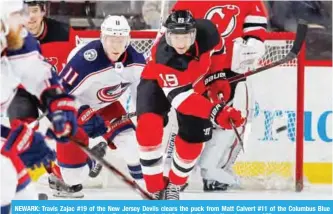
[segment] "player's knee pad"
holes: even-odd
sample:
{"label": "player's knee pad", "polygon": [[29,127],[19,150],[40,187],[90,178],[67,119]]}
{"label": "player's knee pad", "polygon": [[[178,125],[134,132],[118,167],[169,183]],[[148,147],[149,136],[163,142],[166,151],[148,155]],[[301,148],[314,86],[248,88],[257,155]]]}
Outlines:
{"label": "player's knee pad", "polygon": [[[61,167],[74,168],[78,168],[84,166],[87,162],[88,157],[86,153],[77,145],[77,143],[71,141],[67,143],[57,143],[56,148],[58,165]],[[89,143],[89,138],[82,128],[78,128],[78,130],[74,137],[76,139],[80,140],[80,142],[84,145],[88,145]]]}
{"label": "player's knee pad", "polygon": [[139,154],[138,152],[139,150],[136,137],[135,135],[135,131],[133,129],[129,129],[120,133],[114,138],[113,143],[116,145],[117,149],[122,155],[126,161],[127,165],[135,165],[139,164]]}
{"label": "player's knee pad", "polygon": [[163,119],[160,115],[152,113],[145,113],[138,117],[138,124],[136,130],[136,136],[140,146],[146,147],[152,146],[156,146],[162,143],[163,131]]}
{"label": "player's knee pad", "polygon": [[177,115],[179,127],[178,134],[181,138],[190,143],[200,143],[205,142],[211,139],[212,135],[212,124],[210,120],[192,116],[188,115],[185,115],[178,112]]}
{"label": "player's knee pad", "polygon": [[200,167],[203,168],[207,169],[211,167],[216,167],[225,156],[230,149],[231,145],[234,143],[235,139],[234,131],[232,130],[225,130],[218,128],[214,129],[212,135],[212,139],[208,141],[205,143],[205,147],[201,155],[199,162]]}
{"label": "player's knee pad", "polygon": [[89,176],[89,172],[90,170],[88,164],[84,164],[86,165],[76,168],[70,168],[60,167],[61,174],[63,179],[65,183],[69,185],[73,185],[82,184]]}

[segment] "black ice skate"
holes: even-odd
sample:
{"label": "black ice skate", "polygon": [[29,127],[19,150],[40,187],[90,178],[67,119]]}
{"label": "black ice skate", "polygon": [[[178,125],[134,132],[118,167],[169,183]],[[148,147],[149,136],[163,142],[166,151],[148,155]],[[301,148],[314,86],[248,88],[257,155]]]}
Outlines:
{"label": "black ice skate", "polygon": [[160,190],[162,191],[158,191],[154,193],[151,193],[151,195],[154,201],[155,200],[164,200],[165,198],[165,190]]}
{"label": "black ice skate", "polygon": [[181,186],[179,185],[172,184],[170,181],[166,188],[165,193],[165,199],[168,200],[179,200]]}
{"label": "black ice skate", "polygon": [[83,192],[82,191],[83,188],[81,184],[74,185],[72,186],[65,184],[62,180],[55,176],[56,175],[51,174],[48,179],[49,183],[49,187],[53,190],[53,195],[54,197],[73,198],[83,198],[84,196]]}
{"label": "black ice skate", "polygon": [[220,191],[226,191],[228,189],[229,185],[227,184],[221,183],[217,181],[213,180],[209,180],[203,179],[203,189],[205,192]]}
{"label": "black ice skate", "polygon": [[[97,156],[103,158],[105,156],[107,147],[107,143],[103,142],[101,142],[99,143],[91,149],[91,152]],[[89,173],[89,175],[92,179],[93,178],[97,177],[100,173],[103,167],[100,163],[96,163],[98,164],[94,164],[94,165],[91,169]]]}

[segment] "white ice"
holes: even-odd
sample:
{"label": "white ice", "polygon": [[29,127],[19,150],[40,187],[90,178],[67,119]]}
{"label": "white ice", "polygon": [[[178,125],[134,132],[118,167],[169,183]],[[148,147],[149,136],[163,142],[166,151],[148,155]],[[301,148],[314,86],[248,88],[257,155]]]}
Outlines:
{"label": "white ice", "polygon": [[[291,191],[259,191],[237,190],[231,190],[226,192],[212,193],[203,193],[202,191],[190,192],[186,192],[181,194],[181,199],[188,200],[333,200],[332,189],[332,185],[313,185],[305,187],[303,191],[298,193]],[[142,199],[139,194],[130,189],[126,188],[106,188],[102,189],[83,189],[85,195],[84,200],[138,200]],[[48,189],[48,187],[44,185],[38,185],[38,190],[42,193],[46,193],[49,197],[50,200],[67,200],[64,198],[56,198],[52,196],[52,191]]]}

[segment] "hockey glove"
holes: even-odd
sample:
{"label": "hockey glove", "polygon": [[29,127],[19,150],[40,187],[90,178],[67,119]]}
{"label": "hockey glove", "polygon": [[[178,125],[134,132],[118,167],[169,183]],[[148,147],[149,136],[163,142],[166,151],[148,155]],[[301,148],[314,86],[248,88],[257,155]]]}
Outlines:
{"label": "hockey glove", "polygon": [[231,126],[230,120],[232,120],[232,121],[236,127],[240,127],[245,121],[245,118],[243,118],[240,111],[235,109],[235,108],[225,105],[221,104],[216,104],[212,109],[210,116],[211,122],[218,125],[222,128],[227,129],[232,129],[232,124]]}
{"label": "hockey glove", "polygon": [[[6,142],[2,148],[2,152],[7,153],[17,154],[22,160],[26,167],[31,168],[38,166],[44,165],[45,167],[49,167],[54,159],[55,161],[56,156],[55,152],[49,148],[45,141],[43,136],[39,133],[34,131],[27,126],[27,124],[22,123],[17,126],[12,128],[9,133]],[[8,127],[6,131],[2,126],[1,131],[7,132]]]}
{"label": "hockey glove", "polygon": [[223,101],[226,102],[230,99],[231,91],[230,83],[228,81],[225,76],[225,73],[223,71],[208,75],[205,79],[205,84],[207,88],[208,93],[208,97],[210,98],[213,103],[217,102],[217,103],[221,101],[221,93],[223,97]]}
{"label": "hockey glove", "polygon": [[99,136],[101,136],[106,133],[107,129],[106,125],[103,118],[97,114],[96,113],[93,109],[88,106],[90,105],[84,105],[82,106],[81,106],[78,112],[78,125],[81,126],[88,135],[91,138],[95,138]]}
{"label": "hockey glove", "polygon": [[76,119],[77,114],[76,110],[73,96],[62,94],[60,95],[55,95],[49,103],[48,108],[49,113],[48,117],[52,123],[52,129],[48,129],[47,134],[50,137],[55,139],[59,142],[68,142],[70,136],[72,136],[76,133],[77,129],[77,117]]}

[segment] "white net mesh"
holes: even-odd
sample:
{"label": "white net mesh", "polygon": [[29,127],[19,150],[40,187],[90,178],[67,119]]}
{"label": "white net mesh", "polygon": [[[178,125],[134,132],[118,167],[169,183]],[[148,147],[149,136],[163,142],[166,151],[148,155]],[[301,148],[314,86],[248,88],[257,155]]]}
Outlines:
{"label": "white net mesh", "polygon": [[[241,178],[242,187],[256,189],[294,189],[296,149],[295,143],[296,137],[296,105],[297,99],[296,95],[297,65],[297,58],[291,61],[249,78],[249,84],[251,85],[253,106],[250,110],[252,118],[252,122],[246,126],[245,147],[245,152],[241,153],[233,168],[238,176]],[[291,49],[293,44],[293,40],[268,40],[266,43],[266,51],[263,57],[259,61],[258,68],[282,59],[288,54]]]}
{"label": "white net mesh", "polygon": [[150,38],[144,39],[139,39],[135,38],[131,40],[131,45],[140,53],[144,53],[142,54],[149,52],[154,42],[154,39],[153,38],[149,39]]}

